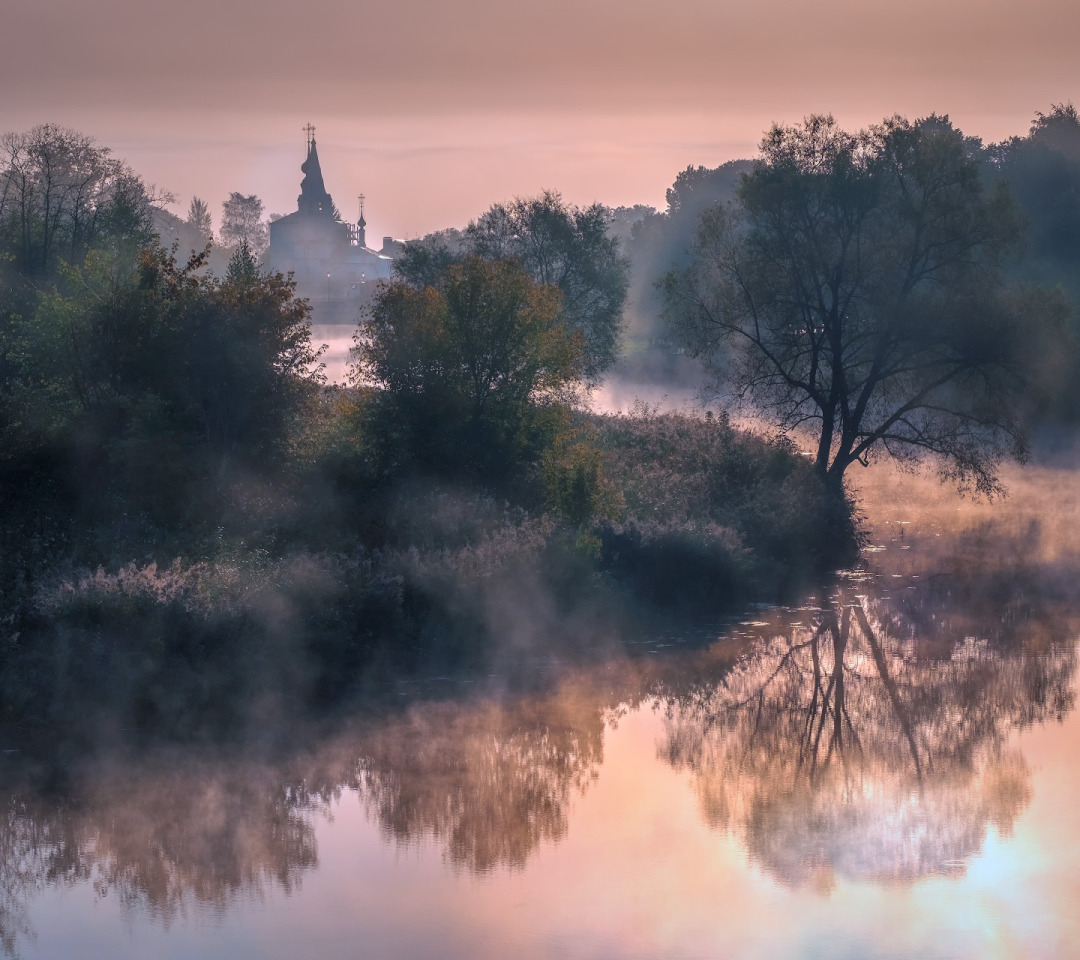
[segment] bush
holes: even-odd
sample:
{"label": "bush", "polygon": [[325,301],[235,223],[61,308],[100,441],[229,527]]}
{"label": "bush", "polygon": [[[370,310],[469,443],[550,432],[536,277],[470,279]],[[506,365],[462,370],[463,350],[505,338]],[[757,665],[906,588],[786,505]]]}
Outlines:
{"label": "bush", "polygon": [[373,388],[371,423],[388,469],[395,474],[419,473],[497,485],[539,458],[565,420],[564,406],[582,375],[582,340],[563,326],[558,288],[535,283],[515,261],[490,262],[473,256],[443,273],[437,286],[418,290],[401,281],[383,286],[356,338],[356,381]]}
{"label": "bush", "polygon": [[607,568],[656,601],[721,606],[753,599],[777,599],[851,556],[856,544],[849,504],[839,518],[829,511],[827,495],[807,458],[801,456],[787,440],[766,438],[734,429],[725,417],[702,420],[678,414],[660,414],[641,405],[634,414],[593,417],[590,421],[599,453],[604,457],[606,482],[621,493],[624,511],[617,522],[598,520]]}

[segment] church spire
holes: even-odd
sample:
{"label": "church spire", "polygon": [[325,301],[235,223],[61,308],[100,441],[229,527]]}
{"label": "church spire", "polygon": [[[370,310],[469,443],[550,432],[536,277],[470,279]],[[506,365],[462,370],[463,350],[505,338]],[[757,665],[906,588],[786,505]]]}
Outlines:
{"label": "church spire", "polygon": [[360,247],[366,247],[366,220],[364,216],[364,207],[365,197],[363,193],[358,196],[359,206],[359,217],[357,223],[357,242]]}
{"label": "church spire", "polygon": [[319,215],[333,218],[333,206],[332,199],[325,188],[314,135],[314,126],[309,123],[304,128],[308,138],[307,158],[300,168],[304,175],[301,185],[301,192],[298,198],[298,209],[301,214],[312,215]]}

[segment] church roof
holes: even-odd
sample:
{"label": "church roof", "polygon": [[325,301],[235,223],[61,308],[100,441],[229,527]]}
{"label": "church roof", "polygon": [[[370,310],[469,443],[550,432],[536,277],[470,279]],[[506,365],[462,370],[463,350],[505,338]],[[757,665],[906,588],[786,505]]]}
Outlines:
{"label": "church roof", "polygon": [[333,201],[325,187],[314,136],[310,141],[306,160],[301,166],[304,177],[301,183],[301,192],[298,198],[298,211],[303,214],[333,217]]}

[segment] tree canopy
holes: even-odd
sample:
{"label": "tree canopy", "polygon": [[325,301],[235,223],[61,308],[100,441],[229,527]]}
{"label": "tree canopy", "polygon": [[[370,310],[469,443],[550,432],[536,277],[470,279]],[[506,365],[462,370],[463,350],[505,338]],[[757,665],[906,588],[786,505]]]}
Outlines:
{"label": "tree canopy", "polygon": [[1064,308],[1053,296],[1007,289],[1002,259],[1019,234],[1020,220],[1005,187],[988,187],[966,139],[942,116],[913,123],[897,117],[854,135],[839,128],[831,117],[815,116],[796,127],[774,126],[763,141],[761,158],[741,184],[736,202],[712,208],[703,216],[690,267],[667,275],[664,285],[670,319],[693,352],[704,360],[718,390],[785,429],[811,429],[816,435],[815,461],[820,474],[839,490],[846,467],[885,451],[901,459],[935,456],[943,476],[987,494],[999,489],[995,469],[1004,455],[1025,455],[1020,401],[1029,382],[1027,360],[1040,325],[1059,322]]}
{"label": "tree canopy", "polygon": [[1080,301],[1080,120],[1072,104],[1057,104],[1047,113],[1037,112],[1028,137],[1013,137],[987,148],[988,169],[1007,182],[1025,220],[1023,256],[1011,271],[1020,281],[1049,287],[1060,286],[1072,301],[1073,309],[1065,332],[1046,345],[1044,371],[1039,379],[1040,395],[1035,414],[1038,420],[1076,424],[1080,419],[1080,316],[1075,308]]}
{"label": "tree canopy", "polygon": [[1027,223],[1023,276],[1045,283],[1063,283],[1075,299],[1080,293],[1080,140],[1080,121],[1072,104],[1055,106],[1049,114],[1037,113],[1028,137],[1013,137],[988,149],[988,157],[992,171],[1007,181]]}
{"label": "tree canopy", "polygon": [[41,294],[33,314],[13,318],[0,340],[6,359],[0,401],[4,424],[0,476],[18,481],[21,464],[36,470],[39,483],[50,482],[40,463],[40,451],[50,452],[59,475],[77,474],[86,486],[136,498],[133,485],[159,503],[182,498],[186,483],[220,485],[233,461],[269,464],[280,451],[292,416],[319,377],[311,344],[307,303],[294,297],[294,284],[279,274],[263,274],[243,244],[235,253],[226,276],[220,280],[205,272],[205,254],[194,254],[184,263],[158,245],[143,249],[135,263],[98,254],[68,273],[69,293],[57,289]]}
{"label": "tree canopy", "polygon": [[620,251],[618,240],[608,235],[609,211],[598,203],[582,209],[565,203],[558,193],[548,191],[534,198],[519,198],[507,204],[496,204],[463,231],[443,231],[408,245],[394,269],[397,277],[418,287],[431,284],[451,263],[459,263],[469,256],[478,256],[491,261],[514,259],[537,284],[557,286],[562,296],[561,317],[568,329],[582,337],[584,374],[592,382],[616,360],[628,283],[628,264]]}
{"label": "tree canopy", "polygon": [[378,388],[384,430],[391,430],[399,447],[397,453],[422,470],[503,473],[533,448],[539,413],[550,404],[561,402],[582,376],[582,337],[567,330],[561,319],[561,294],[556,286],[537,284],[516,260],[490,261],[471,255],[461,263],[448,267],[436,285],[419,289],[400,281],[383,285],[376,297],[367,320],[358,330],[355,353],[357,382]]}
{"label": "tree canopy", "polygon": [[[228,247],[236,247],[243,244],[258,258],[264,254],[269,244],[269,227],[263,219],[264,205],[256,195],[246,195],[233,191],[223,204],[220,231],[221,242]],[[204,221],[209,228],[209,214]]]}
{"label": "tree canopy", "polygon": [[18,272],[25,276],[54,275],[61,261],[78,265],[92,248],[109,241],[149,242],[152,193],[135,173],[87,134],[52,124],[41,124],[24,133],[9,132],[0,137],[0,254],[9,258]]}

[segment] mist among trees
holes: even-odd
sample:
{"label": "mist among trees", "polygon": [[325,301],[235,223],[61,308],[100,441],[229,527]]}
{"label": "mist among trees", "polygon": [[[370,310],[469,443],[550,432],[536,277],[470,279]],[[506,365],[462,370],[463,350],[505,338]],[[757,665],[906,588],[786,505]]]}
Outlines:
{"label": "mist among trees", "polygon": [[[1080,419],[1076,302],[1080,292],[1080,122],[1071,104],[1037,114],[1027,134],[988,147],[938,116],[844,132],[827,116],[769,130],[758,157],[678,173],[663,210],[571,206],[554,191],[495,204],[468,225],[409,242],[357,324],[351,384],[326,385],[310,325],[310,308],[290,278],[266,270],[267,223],[259,197],[233,191],[215,216],[210,201],[192,197],[184,219],[164,209],[172,201],[88,136],[48,124],[0,139],[0,488],[3,492],[1,686],[5,723],[37,716],[57,728],[93,711],[100,689],[132,725],[193,731],[235,720],[234,703],[272,687],[290,701],[322,706],[348,696],[364,676],[434,665],[478,670],[490,654],[506,596],[521,610],[604,611],[599,621],[664,609],[698,614],[790,597],[855,555],[859,534],[844,474],[878,456],[929,463],[959,487],[997,494],[999,466]],[[646,372],[674,385],[709,389],[709,414],[590,414],[581,399],[605,378]],[[727,413],[750,410],[774,431],[762,436],[735,429]],[[528,643],[583,643],[553,631]]]}

